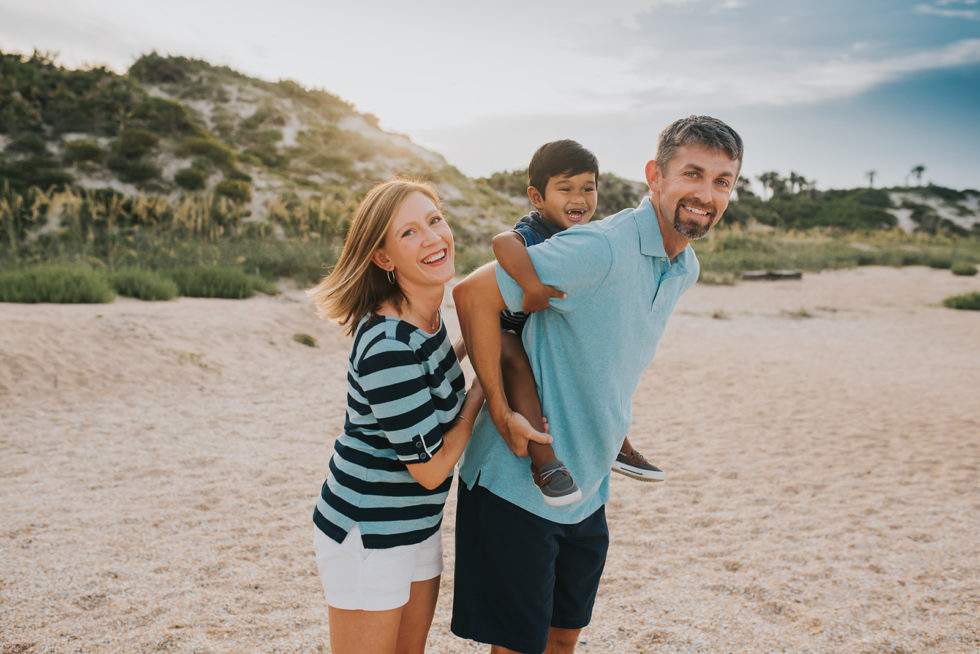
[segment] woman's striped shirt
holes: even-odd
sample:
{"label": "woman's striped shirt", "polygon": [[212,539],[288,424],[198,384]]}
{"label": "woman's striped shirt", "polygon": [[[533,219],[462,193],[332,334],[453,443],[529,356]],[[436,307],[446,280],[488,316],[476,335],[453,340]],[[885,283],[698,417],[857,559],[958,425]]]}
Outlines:
{"label": "woman's striped shirt", "polygon": [[329,465],[329,474],[321,489],[313,517],[316,526],[339,544],[356,522],[365,548],[379,549],[422,542],[440,528],[444,505],[452,479],[452,474],[437,488],[430,491],[417,483],[406,468],[406,464],[425,462],[443,446],[443,434],[452,425],[464,400],[465,386],[463,373],[443,325],[432,335],[396,318],[367,315],[356,329],[349,361],[346,423],[343,434],[337,438]]}

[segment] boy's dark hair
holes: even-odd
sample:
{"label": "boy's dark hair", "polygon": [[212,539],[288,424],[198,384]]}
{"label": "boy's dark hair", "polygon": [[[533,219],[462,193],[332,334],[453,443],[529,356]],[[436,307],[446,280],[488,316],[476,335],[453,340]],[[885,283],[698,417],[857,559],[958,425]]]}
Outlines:
{"label": "boy's dark hair", "polygon": [[673,157],[677,148],[689,145],[697,145],[713,150],[721,150],[741,167],[744,149],[742,140],[735,130],[722,121],[713,117],[692,115],[676,121],[663,130],[660,135],[655,160],[660,168],[664,169]]}
{"label": "boy's dark hair", "polygon": [[543,198],[547,184],[550,178],[556,176],[572,176],[588,172],[594,172],[598,184],[599,173],[598,162],[594,154],[574,140],[564,139],[547,143],[538,148],[533,155],[528,168],[528,185],[538,190]]}

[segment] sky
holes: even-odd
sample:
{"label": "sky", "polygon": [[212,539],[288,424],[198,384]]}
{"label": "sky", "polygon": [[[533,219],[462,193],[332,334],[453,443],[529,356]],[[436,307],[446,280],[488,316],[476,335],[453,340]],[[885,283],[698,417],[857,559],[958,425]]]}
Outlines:
{"label": "sky", "polygon": [[206,0],[0,0],[0,51],[28,53],[35,49],[58,54],[57,62],[69,67],[104,65],[123,73],[141,54],[152,52],[199,58],[268,80],[291,79],[309,87],[326,89],[379,118],[383,129],[406,134],[473,177],[524,167],[538,145],[559,138],[574,138],[597,154],[601,169],[642,181],[645,162],[654,156],[658,132],[675,119],[690,114],[709,114],[725,120],[742,135],[746,148],[742,174],[753,179],[764,171],[801,174],[821,188],[848,188],[867,184],[872,170],[876,187],[906,184],[912,166],[925,165],[923,180],[955,188],[980,188],[980,0],[502,0],[474,4],[461,0],[280,0],[273,2]]}

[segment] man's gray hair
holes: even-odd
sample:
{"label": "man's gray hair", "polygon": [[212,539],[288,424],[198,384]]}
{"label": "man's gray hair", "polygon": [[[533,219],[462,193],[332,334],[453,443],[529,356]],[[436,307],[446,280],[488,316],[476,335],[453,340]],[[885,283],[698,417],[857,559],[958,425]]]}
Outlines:
{"label": "man's gray hair", "polygon": [[721,120],[708,116],[692,116],[677,120],[662,131],[659,137],[656,159],[658,165],[663,171],[675,153],[677,148],[690,145],[697,145],[708,149],[724,151],[730,159],[737,162],[740,170],[744,149],[742,139],[733,129]]}

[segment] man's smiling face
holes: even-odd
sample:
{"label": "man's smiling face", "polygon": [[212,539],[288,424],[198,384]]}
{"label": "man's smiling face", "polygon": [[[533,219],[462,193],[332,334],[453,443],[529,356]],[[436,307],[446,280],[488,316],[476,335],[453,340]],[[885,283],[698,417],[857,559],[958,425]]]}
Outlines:
{"label": "man's smiling face", "polygon": [[651,190],[651,200],[661,221],[667,221],[679,235],[689,240],[703,237],[720,219],[728,205],[730,195],[738,175],[740,163],[731,159],[723,150],[710,149],[696,145],[680,146],[663,170],[654,162],[648,165],[647,180]]}

